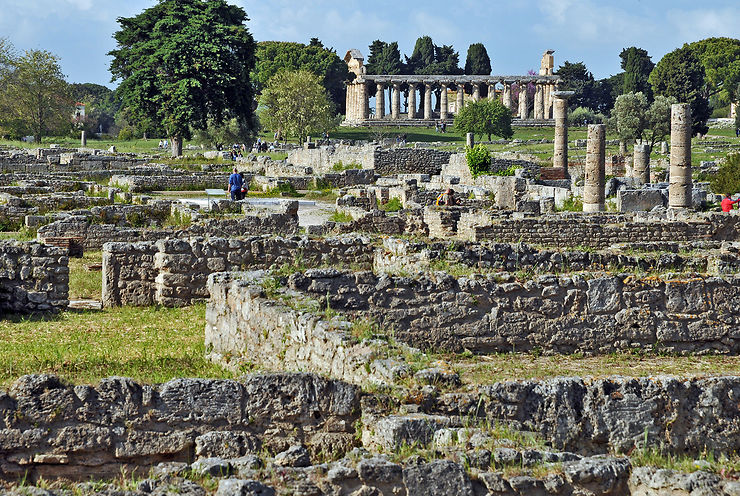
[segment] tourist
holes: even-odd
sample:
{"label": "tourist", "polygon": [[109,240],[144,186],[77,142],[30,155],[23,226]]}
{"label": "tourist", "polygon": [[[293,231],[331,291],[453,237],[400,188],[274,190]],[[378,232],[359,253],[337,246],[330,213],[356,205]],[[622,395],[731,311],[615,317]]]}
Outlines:
{"label": "tourist", "polygon": [[726,194],[724,198],[721,202],[721,207],[723,212],[728,213],[732,211],[733,209],[733,205],[739,203],[740,203],[740,199],[734,200],[731,199],[731,195],[730,194]]}
{"label": "tourist", "polygon": [[234,167],[232,173],[229,177],[229,180],[227,190],[230,194],[231,200],[236,201],[241,199],[241,192],[243,185],[243,180],[236,167]]}
{"label": "tourist", "polygon": [[444,192],[440,193],[435,202],[435,206],[451,206],[455,204],[454,192],[451,188],[447,188]]}

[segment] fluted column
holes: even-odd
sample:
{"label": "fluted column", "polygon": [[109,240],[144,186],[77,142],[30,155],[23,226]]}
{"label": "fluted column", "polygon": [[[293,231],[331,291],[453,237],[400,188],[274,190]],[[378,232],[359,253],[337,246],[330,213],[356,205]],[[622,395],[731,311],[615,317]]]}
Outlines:
{"label": "fluted column", "polygon": [[376,119],[383,119],[385,115],[385,104],[384,83],[376,83],[377,88],[376,93],[376,110],[375,115]]}
{"label": "fluted column", "polygon": [[432,83],[425,83],[424,106],[424,120],[432,120]]}
{"label": "fluted column", "polygon": [[362,83],[361,94],[360,108],[361,114],[363,120],[368,119],[369,115],[369,104],[368,91],[368,87],[367,83]]}
{"label": "fluted column", "polygon": [[464,97],[465,93],[464,88],[464,84],[460,83],[457,85],[456,106],[456,112],[459,113],[462,109],[464,105]]}
{"label": "fluted column", "polygon": [[446,82],[441,85],[440,102],[440,119],[443,120],[447,119],[448,113],[448,99],[447,90],[448,86]]}
{"label": "fluted column", "polygon": [[633,177],[638,180],[643,184],[650,182],[650,169],[649,165],[650,157],[650,145],[646,144],[635,144],[633,152]]}
{"label": "fluted column", "polygon": [[689,208],[692,204],[691,145],[692,118],[689,104],[672,104],[671,109],[671,135],[670,158],[669,201],[669,208]]}
{"label": "fluted column", "polygon": [[412,119],[416,118],[416,90],[417,86],[414,82],[409,84],[408,109],[408,119]]}
{"label": "fluted column", "polygon": [[519,83],[519,108],[518,112],[519,118],[523,120],[528,118],[528,107],[529,105],[527,89],[527,83]]}
{"label": "fluted column", "polygon": [[396,120],[399,119],[400,113],[400,83],[393,83],[392,91],[392,95],[391,108],[392,119]]}
{"label": "fluted column", "polygon": [[493,100],[495,97],[495,83],[489,83],[488,86],[488,98],[489,100]]}
{"label": "fluted column", "polygon": [[534,118],[540,120],[544,119],[544,89],[543,85],[539,84],[535,84],[536,92],[535,91],[534,112]]}
{"label": "fluted column", "polygon": [[584,184],[583,195],[583,212],[599,212],[605,210],[605,124],[592,124],[588,126],[588,130]]}
{"label": "fluted column", "polygon": [[503,89],[502,98],[504,106],[511,110],[512,106],[512,102],[511,85],[505,82],[503,84]]}
{"label": "fluted column", "polygon": [[574,93],[563,91],[553,93],[553,114],[555,122],[554,150],[553,157],[553,167],[564,169],[567,178],[568,172],[568,139],[567,116],[567,99]]}
{"label": "fluted column", "polygon": [[480,84],[478,83],[472,83],[473,85],[473,101],[477,103],[480,99]]}

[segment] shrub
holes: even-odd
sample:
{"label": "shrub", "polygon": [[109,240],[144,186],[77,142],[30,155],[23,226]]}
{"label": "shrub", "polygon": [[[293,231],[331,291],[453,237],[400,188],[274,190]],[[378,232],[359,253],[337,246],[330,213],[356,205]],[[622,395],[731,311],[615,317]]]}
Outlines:
{"label": "shrub", "polygon": [[125,141],[130,141],[134,139],[134,132],[133,128],[127,126],[127,127],[122,128],[119,132],[118,136],[118,140]]}
{"label": "shrub", "polygon": [[568,114],[568,124],[571,126],[584,126],[588,124],[599,124],[605,121],[604,115],[594,112],[590,109],[585,107],[578,107],[572,112]]}
{"label": "shrub", "polygon": [[740,153],[734,153],[727,156],[723,164],[721,164],[718,171],[710,180],[710,185],[711,189],[714,193],[725,194],[732,194],[740,192]]}
{"label": "shrub", "polygon": [[385,204],[380,206],[380,209],[389,212],[394,212],[399,211],[403,209],[401,202],[398,198],[392,198]]}
{"label": "shrub", "polygon": [[354,169],[360,169],[362,168],[361,164],[355,162],[351,162],[345,165],[341,160],[333,164],[332,169],[333,171],[340,172],[347,170]]}
{"label": "shrub", "polygon": [[344,223],[351,222],[354,220],[351,215],[344,212],[336,211],[330,215],[328,220],[333,222],[340,223]]}
{"label": "shrub", "polygon": [[466,147],[466,160],[471,174],[475,177],[489,171],[491,160],[490,152],[486,147],[481,144],[479,144],[472,147]]}
{"label": "shrub", "polygon": [[562,211],[583,212],[583,203],[581,198],[577,196],[569,196],[563,203],[562,207],[557,210]]}

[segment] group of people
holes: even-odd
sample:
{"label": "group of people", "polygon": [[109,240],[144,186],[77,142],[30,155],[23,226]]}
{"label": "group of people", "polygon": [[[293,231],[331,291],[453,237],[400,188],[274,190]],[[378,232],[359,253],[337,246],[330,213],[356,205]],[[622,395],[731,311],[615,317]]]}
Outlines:
{"label": "group of people", "polygon": [[406,144],[407,140],[407,135],[405,134],[398,134],[396,138],[396,144],[400,145],[402,146]]}
{"label": "group of people", "polygon": [[270,151],[274,151],[278,141],[271,143],[264,141],[259,137],[252,147],[252,153],[262,153]]}
{"label": "group of people", "polygon": [[169,143],[167,139],[161,139],[163,140],[159,140],[158,147],[158,148],[162,149],[166,149],[169,147]]}
{"label": "group of people", "polygon": [[438,133],[446,133],[446,129],[447,125],[445,121],[440,121],[435,124],[435,131]]}

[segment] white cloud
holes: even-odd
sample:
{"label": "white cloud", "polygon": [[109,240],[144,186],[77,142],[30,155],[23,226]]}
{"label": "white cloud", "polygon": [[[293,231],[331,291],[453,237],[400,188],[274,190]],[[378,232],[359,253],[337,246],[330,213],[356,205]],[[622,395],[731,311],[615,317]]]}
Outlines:
{"label": "white cloud", "polygon": [[669,10],[666,15],[667,20],[675,29],[679,38],[687,42],[695,41],[709,37],[718,37],[722,36],[737,37],[740,33],[740,8],[735,8],[714,9],[710,8],[690,10]]}

